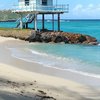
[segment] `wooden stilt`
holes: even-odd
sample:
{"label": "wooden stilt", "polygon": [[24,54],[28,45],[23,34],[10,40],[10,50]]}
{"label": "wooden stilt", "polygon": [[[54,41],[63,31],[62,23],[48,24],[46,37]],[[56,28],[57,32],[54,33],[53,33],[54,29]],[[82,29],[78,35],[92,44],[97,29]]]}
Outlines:
{"label": "wooden stilt", "polygon": [[22,14],[20,14],[20,29],[23,29],[23,23],[22,18]]}
{"label": "wooden stilt", "polygon": [[46,29],[45,28],[44,21],[45,17],[44,19],[44,14],[42,14],[42,30]]}
{"label": "wooden stilt", "polygon": [[52,14],[52,29],[54,32],[54,14]]}
{"label": "wooden stilt", "polygon": [[26,29],[28,29],[28,23],[26,23]]}
{"label": "wooden stilt", "polygon": [[37,14],[34,14],[34,23],[35,31],[37,31]]}
{"label": "wooden stilt", "polygon": [[60,31],[60,14],[58,12],[58,31]]}

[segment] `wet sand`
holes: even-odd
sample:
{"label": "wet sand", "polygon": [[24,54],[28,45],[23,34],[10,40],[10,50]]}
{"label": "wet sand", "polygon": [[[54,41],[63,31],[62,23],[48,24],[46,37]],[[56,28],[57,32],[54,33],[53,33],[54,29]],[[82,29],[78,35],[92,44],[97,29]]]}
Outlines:
{"label": "wet sand", "polygon": [[[9,51],[8,47],[19,46],[23,46],[21,45],[28,42],[26,42],[9,38],[0,37],[0,100],[100,100],[100,95],[99,97],[100,91],[99,87],[100,87],[98,79],[94,79],[90,77],[87,78],[80,75],[74,74],[70,72],[62,71],[56,69],[48,68],[47,68],[42,65],[35,63],[26,62],[22,60],[15,58],[14,59],[11,55],[10,49]],[[86,84],[89,83],[91,84]]]}

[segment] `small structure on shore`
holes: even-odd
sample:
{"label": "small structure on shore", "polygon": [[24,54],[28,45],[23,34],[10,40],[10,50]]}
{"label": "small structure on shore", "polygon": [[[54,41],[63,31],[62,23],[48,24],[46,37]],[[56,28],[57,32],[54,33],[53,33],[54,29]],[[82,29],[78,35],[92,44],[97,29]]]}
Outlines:
{"label": "small structure on shore", "polygon": [[54,30],[54,15],[57,14],[58,16],[57,22],[58,24],[57,23],[58,27],[58,31],[60,31],[60,14],[67,13],[68,13],[68,4],[66,5],[57,5],[57,4],[55,5],[53,4],[54,0],[18,0],[18,5],[15,5],[13,11],[15,13],[21,14],[20,15],[20,20],[18,20],[19,22],[17,26],[18,27],[22,29],[23,28],[28,28],[28,24],[34,22],[34,27],[37,32],[38,27],[37,26],[37,17],[38,15],[42,15],[42,30],[45,30],[45,15],[50,15],[51,13],[52,17],[52,30]]}

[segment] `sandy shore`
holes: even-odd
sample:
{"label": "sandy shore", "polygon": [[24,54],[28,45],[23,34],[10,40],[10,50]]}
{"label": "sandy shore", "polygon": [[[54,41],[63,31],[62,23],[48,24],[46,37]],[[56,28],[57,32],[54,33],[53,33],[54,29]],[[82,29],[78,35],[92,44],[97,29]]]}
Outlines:
{"label": "sandy shore", "polygon": [[[0,100],[100,100],[100,91],[99,87],[98,89],[91,86],[73,81],[69,79],[65,79],[53,76],[43,74],[42,69],[42,65],[37,64],[35,63],[31,63],[19,60],[11,56],[11,52],[6,48],[12,44],[12,46],[16,44],[16,46],[20,45],[24,41],[17,40],[10,38],[8,38],[0,37]],[[36,69],[32,67],[37,67],[38,70],[41,70],[41,73],[36,71]],[[49,73],[50,73],[49,69],[48,72]],[[55,69],[55,73],[57,72]],[[47,73],[47,70],[43,70],[46,71]]]}

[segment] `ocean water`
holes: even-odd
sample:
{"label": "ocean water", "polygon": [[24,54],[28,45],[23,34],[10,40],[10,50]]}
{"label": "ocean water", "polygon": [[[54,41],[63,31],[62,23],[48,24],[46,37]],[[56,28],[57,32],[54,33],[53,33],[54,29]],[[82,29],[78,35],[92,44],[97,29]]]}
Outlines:
{"label": "ocean water", "polygon": [[[100,78],[100,45],[94,46],[84,45],[66,44],[60,44],[42,43],[38,43],[32,44],[32,43],[20,48],[10,48],[10,49],[12,52],[12,56],[16,57],[17,58],[32,62],[36,62],[44,65],[47,67],[51,67],[56,68],[60,70],[65,70],[80,74],[89,76],[93,77]],[[81,33],[89,35],[96,37],[99,42],[100,42],[100,21],[98,20],[99,21],[93,20],[95,21],[90,20],[92,21],[62,21],[61,24],[61,30],[65,31],[66,32],[70,32]],[[6,22],[8,23],[0,23],[0,27],[6,27],[10,28],[16,26],[16,23],[12,23]],[[53,23],[49,22],[45,22],[46,26],[46,28],[52,29],[51,24]],[[38,22],[38,27],[41,28],[41,22]],[[30,24],[30,27],[34,26],[32,25],[34,24]],[[55,26],[57,24],[56,20],[55,22]],[[55,27],[55,31],[57,28],[58,27]]]}

